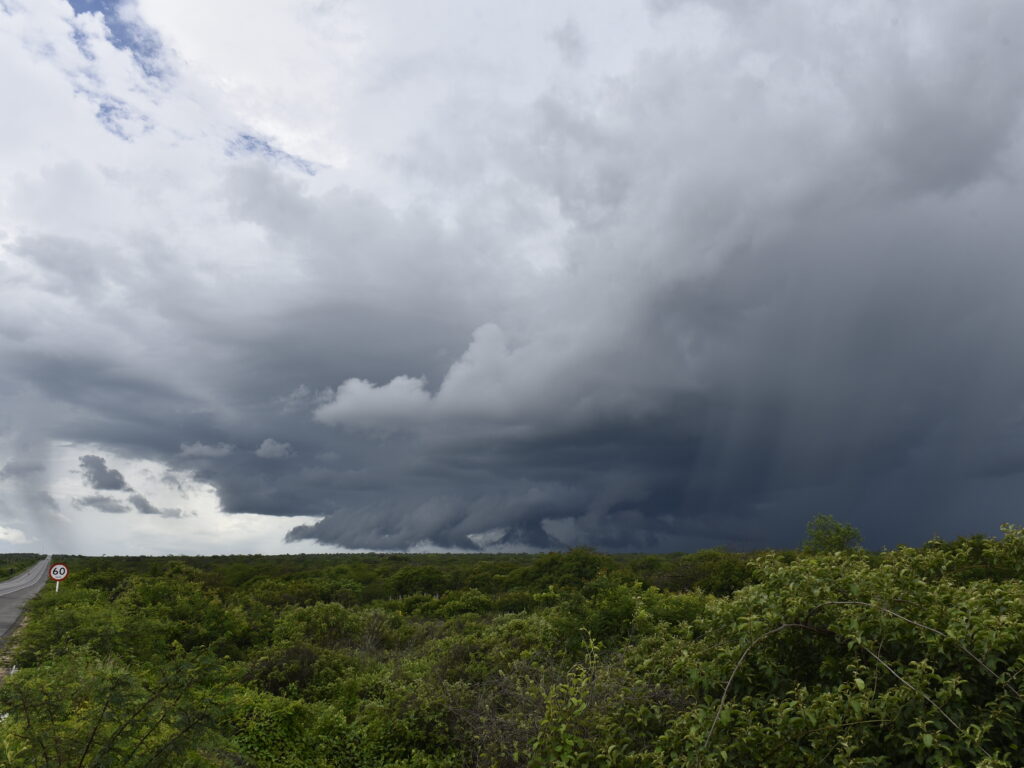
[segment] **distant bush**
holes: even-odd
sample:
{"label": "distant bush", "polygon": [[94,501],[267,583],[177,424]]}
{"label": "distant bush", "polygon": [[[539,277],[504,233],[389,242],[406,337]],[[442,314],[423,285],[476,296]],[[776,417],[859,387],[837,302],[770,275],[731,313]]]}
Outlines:
{"label": "distant bush", "polygon": [[860,545],[862,538],[861,533],[854,526],[840,522],[830,515],[821,514],[814,517],[807,523],[807,533],[804,545],[804,551],[811,553],[823,553],[844,551]]}

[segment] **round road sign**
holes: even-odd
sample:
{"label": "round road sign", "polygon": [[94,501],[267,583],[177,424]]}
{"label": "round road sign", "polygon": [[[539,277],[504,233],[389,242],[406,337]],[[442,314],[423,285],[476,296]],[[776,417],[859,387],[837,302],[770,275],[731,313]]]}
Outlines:
{"label": "round road sign", "polygon": [[49,577],[55,581],[60,581],[66,578],[68,574],[68,569],[66,565],[62,563],[54,563],[49,570]]}

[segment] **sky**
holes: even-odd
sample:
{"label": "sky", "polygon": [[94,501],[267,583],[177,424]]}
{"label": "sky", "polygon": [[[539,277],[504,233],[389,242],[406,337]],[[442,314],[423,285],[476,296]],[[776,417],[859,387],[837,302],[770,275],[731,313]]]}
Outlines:
{"label": "sky", "polygon": [[1024,515],[1024,57],[1024,5],[1014,0],[849,0],[604,0],[492,3],[475,0],[0,0],[0,550],[100,554],[376,551],[547,551],[582,545],[609,551],[745,550],[799,544],[808,519],[823,512],[858,526],[873,549],[997,530]]}

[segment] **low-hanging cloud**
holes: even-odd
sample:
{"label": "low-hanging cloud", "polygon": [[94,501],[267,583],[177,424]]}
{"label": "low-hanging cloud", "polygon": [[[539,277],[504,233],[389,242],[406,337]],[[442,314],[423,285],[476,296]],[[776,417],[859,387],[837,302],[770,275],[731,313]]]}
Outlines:
{"label": "low-hanging cloud", "polygon": [[128,500],[129,502],[139,513],[147,515],[159,515],[165,517],[172,517],[176,518],[184,516],[182,510],[171,508],[158,508],[154,505],[144,496],[136,493],[131,495]]}
{"label": "low-hanging cloud", "polygon": [[100,494],[74,498],[73,502],[76,507],[81,508],[91,508],[103,512],[113,514],[123,514],[129,512],[128,506],[118,499]]}
{"label": "low-hanging cloud", "polygon": [[79,458],[79,465],[82,471],[86,483],[96,490],[131,490],[124,477],[120,471],[108,467],[104,458],[96,455],[84,455]]}

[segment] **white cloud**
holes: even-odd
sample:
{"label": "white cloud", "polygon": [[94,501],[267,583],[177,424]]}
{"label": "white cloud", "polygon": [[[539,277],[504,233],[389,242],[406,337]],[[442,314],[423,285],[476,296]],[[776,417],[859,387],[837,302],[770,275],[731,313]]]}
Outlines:
{"label": "white cloud", "polygon": [[262,459],[267,459],[271,460],[285,458],[290,456],[294,453],[289,443],[285,442],[279,442],[271,438],[265,438],[255,452],[256,456]]}
{"label": "white cloud", "polygon": [[0,541],[10,544],[22,544],[27,542],[28,540],[24,533],[20,530],[12,527],[4,526],[0,526]]}
{"label": "white cloud", "polygon": [[378,386],[362,379],[349,379],[337,388],[332,401],[319,406],[314,411],[314,418],[323,423],[356,428],[389,430],[417,423],[428,417],[432,397],[425,388],[425,379],[399,376],[385,384]]}
{"label": "white cloud", "polygon": [[197,479],[191,472],[174,470],[156,461],[111,455],[110,459],[136,481],[132,484],[146,500],[132,503],[142,514],[112,515],[101,509],[75,503],[81,496],[81,483],[74,473],[78,455],[100,451],[96,445],[61,444],[53,446],[53,459],[49,467],[55,478],[51,488],[61,512],[60,528],[44,532],[36,542],[45,542],[50,550],[94,555],[124,553],[150,555],[173,554],[324,552],[340,550],[308,541],[291,543],[283,541],[286,532],[296,524],[314,524],[319,518],[307,516],[282,517],[254,514],[228,514],[221,510],[216,488]]}

